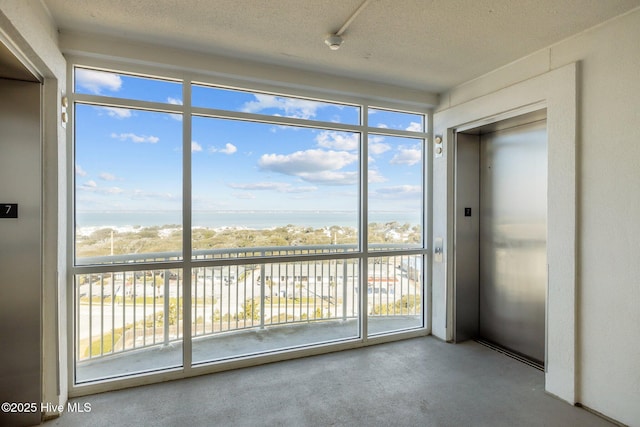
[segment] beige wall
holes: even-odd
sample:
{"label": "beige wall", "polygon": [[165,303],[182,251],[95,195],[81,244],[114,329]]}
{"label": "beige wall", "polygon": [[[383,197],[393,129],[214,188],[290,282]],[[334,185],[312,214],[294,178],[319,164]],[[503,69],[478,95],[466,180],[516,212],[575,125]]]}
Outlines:
{"label": "beige wall", "polygon": [[575,400],[594,410],[629,425],[640,425],[640,272],[640,81],[640,8],[628,13],[460,86],[441,96],[440,113],[482,101],[485,97],[571,63],[578,62],[577,101],[576,190],[577,243],[576,272],[576,357]]}
{"label": "beige wall", "polygon": [[67,352],[66,327],[66,247],[64,235],[66,228],[66,130],[61,125],[61,98],[66,92],[66,62],[58,48],[57,29],[47,11],[39,1],[9,0],[0,0],[0,36],[18,53],[22,61],[27,61],[40,75],[44,84],[42,124],[43,140],[43,247],[42,324],[43,344],[42,348],[43,354],[42,402],[63,403],[67,401],[67,373],[66,356]]}

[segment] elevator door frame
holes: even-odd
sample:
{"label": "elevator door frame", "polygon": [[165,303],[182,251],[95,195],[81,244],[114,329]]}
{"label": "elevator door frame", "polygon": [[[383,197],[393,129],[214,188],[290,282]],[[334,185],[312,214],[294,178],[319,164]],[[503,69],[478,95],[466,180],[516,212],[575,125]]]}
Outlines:
{"label": "elevator door frame", "polygon": [[[454,214],[453,235],[454,241],[453,274],[453,342],[482,338],[480,327],[481,314],[480,309],[481,304],[480,287],[482,281],[481,274],[481,250],[482,246],[480,238],[481,218],[481,164],[482,152],[481,139],[506,130],[531,125],[544,120],[546,129],[547,109],[542,109],[498,120],[471,125],[454,131]],[[546,331],[547,323],[547,278],[544,277],[544,309],[543,318],[537,320],[544,322],[544,348],[533,359],[538,363],[546,361],[547,335]],[[514,347],[506,350],[521,356]],[[548,146],[545,140],[545,154],[548,155]],[[464,210],[471,208],[471,216]],[[545,184],[548,184],[548,173],[545,177]],[[544,208],[548,213],[548,205]],[[545,246],[545,257],[547,251]]]}
{"label": "elevator door frame", "polygon": [[548,285],[546,325],[545,391],[572,404],[577,402],[578,364],[577,352],[578,308],[577,275],[578,228],[577,169],[578,125],[579,63],[571,63],[531,77],[515,78],[505,87],[471,85],[472,97],[464,97],[470,92],[454,90],[443,97],[442,106],[433,114],[433,127],[434,143],[442,145],[442,151],[434,150],[433,171],[433,216],[432,247],[438,249],[443,256],[432,258],[432,334],[442,340],[453,341],[454,313],[454,151],[455,132],[472,129],[479,126],[545,108],[547,112],[548,184],[547,205],[547,241]]}

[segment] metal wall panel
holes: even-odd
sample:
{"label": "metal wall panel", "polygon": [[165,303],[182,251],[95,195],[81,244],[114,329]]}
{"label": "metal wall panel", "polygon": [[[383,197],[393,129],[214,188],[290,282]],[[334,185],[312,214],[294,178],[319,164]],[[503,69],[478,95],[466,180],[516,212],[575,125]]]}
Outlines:
{"label": "metal wall panel", "polygon": [[0,411],[0,425],[25,426],[39,424],[41,419],[40,406],[42,397],[41,384],[41,289],[42,277],[41,222],[42,201],[40,104],[41,86],[37,83],[0,79],[0,203],[18,203],[18,218],[0,218],[0,347],[0,402],[32,403],[38,405],[15,413]]}
{"label": "metal wall panel", "polygon": [[456,231],[455,238],[455,295],[454,314],[455,318],[454,341],[459,342],[477,337],[479,332],[478,325],[479,317],[479,218],[480,140],[479,135],[456,134],[456,153],[455,188],[456,194],[455,221],[454,226]]}
{"label": "metal wall panel", "polygon": [[547,277],[546,238],[547,186],[547,155],[546,120],[528,124],[480,136],[480,253],[479,334],[482,338],[540,362],[544,362],[545,346],[545,306]]}

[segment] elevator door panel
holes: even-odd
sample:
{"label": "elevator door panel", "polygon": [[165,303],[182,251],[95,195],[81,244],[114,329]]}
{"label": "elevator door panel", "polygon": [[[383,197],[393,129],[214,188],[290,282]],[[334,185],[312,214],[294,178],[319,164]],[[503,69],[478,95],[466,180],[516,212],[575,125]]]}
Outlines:
{"label": "elevator door panel", "polygon": [[[41,261],[41,185],[40,84],[0,78],[0,155],[0,206],[4,214],[0,219],[0,402],[29,403],[35,404],[26,410],[0,412],[0,425],[27,426],[40,424],[41,382]],[[16,208],[11,204],[17,204],[17,215],[6,215]]]}
{"label": "elevator door panel", "polygon": [[481,150],[480,157],[480,248],[479,333],[482,338],[514,352],[540,362],[544,362],[545,330],[545,308],[547,275],[546,244],[547,170],[546,121],[542,121],[483,135],[480,139]]}

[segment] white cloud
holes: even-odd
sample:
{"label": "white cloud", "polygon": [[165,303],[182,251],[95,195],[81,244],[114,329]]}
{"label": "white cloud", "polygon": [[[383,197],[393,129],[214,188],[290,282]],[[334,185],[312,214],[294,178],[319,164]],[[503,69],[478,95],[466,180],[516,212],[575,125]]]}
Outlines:
{"label": "white cloud", "polygon": [[407,165],[411,166],[421,162],[422,158],[422,150],[418,147],[413,147],[409,148],[405,147],[399,147],[398,152],[390,161],[391,164],[398,165]]}
{"label": "white cloud", "polygon": [[201,145],[197,142],[196,141],[192,141],[191,146],[191,151],[194,152],[201,152],[203,149]]}
{"label": "white cloud", "polygon": [[287,183],[273,182],[259,182],[257,183],[245,183],[247,184],[239,183],[230,183],[229,186],[234,189],[251,190],[271,190],[280,191],[284,188],[291,185]]}
{"label": "white cloud", "polygon": [[142,190],[137,189],[132,192],[132,199],[138,199],[138,200],[142,199],[147,200],[147,199],[168,200],[174,201],[177,200],[181,200],[180,196],[172,193],[150,192]]}
{"label": "white cloud", "polygon": [[359,150],[360,142],[359,134],[335,131],[322,131],[316,138],[316,142],[320,147],[332,149],[346,150],[350,151]]}
{"label": "white cloud", "polygon": [[392,186],[380,188],[370,193],[372,198],[387,200],[396,200],[400,199],[411,200],[417,200],[421,197],[422,191],[421,187],[418,185],[400,185],[396,186]]}
{"label": "white cloud", "polygon": [[[409,126],[407,126],[404,130],[416,132],[422,132],[423,130],[423,126],[421,123],[417,122],[410,122]],[[388,124],[380,123],[375,126],[375,127],[383,129],[389,129],[391,128]],[[392,125],[394,129],[403,129],[403,125],[396,125]]]}
{"label": "white cloud", "polygon": [[370,138],[369,146],[368,147],[369,153],[374,155],[378,155],[390,150],[391,146],[387,144],[380,142],[372,142]]}
{"label": "white cloud", "polygon": [[[276,133],[279,130],[287,130],[298,131],[301,129],[300,127],[284,125],[275,125],[277,126],[273,126],[268,130],[272,133]],[[283,115],[275,114],[273,115],[276,116],[280,117]]]}
{"label": "white cloud", "polygon": [[237,147],[230,143],[227,143],[224,149],[223,149],[219,151],[226,154],[230,154],[229,155],[234,153],[237,151]]}
{"label": "white cloud", "polygon": [[149,143],[154,144],[159,142],[159,137],[153,136],[137,135],[133,133],[119,133],[121,134],[112,133],[110,137],[124,141],[129,140],[135,143]]}
{"label": "white cloud", "polygon": [[209,152],[213,153],[218,152],[229,155],[233,154],[237,151],[237,147],[234,145],[230,143],[226,143],[224,148],[209,147]]}
{"label": "white cloud", "polygon": [[312,192],[317,190],[317,187],[312,186],[302,187],[296,187],[288,183],[278,182],[260,182],[256,183],[233,183],[229,184],[230,187],[235,189],[250,190],[258,190],[256,191],[268,190],[275,191],[283,193],[299,193]]}
{"label": "white cloud", "polygon": [[102,180],[109,181],[114,181],[117,179],[115,175],[105,172],[104,172],[99,175],[99,176]]}
{"label": "white cloud", "polygon": [[76,164],[75,169],[75,171],[76,175],[81,176],[86,176],[87,174],[87,173],[81,166]]}
{"label": "white cloud", "polygon": [[287,188],[282,192],[289,193],[307,193],[314,192],[318,190],[318,188],[314,186],[304,186],[296,187],[292,186]]}
{"label": "white cloud", "polygon": [[295,99],[279,97],[273,95],[259,94],[254,94],[256,100],[247,102],[242,107],[242,112],[259,113],[267,109],[276,109],[281,111],[283,116],[288,117],[304,119],[310,119],[315,117],[317,110],[327,104],[315,101]]}
{"label": "white cloud", "polygon": [[410,124],[406,129],[407,131],[422,132],[423,130],[423,126],[421,123],[415,122],[410,122]]}
{"label": "white cloud", "polygon": [[118,91],[122,85],[122,81],[119,75],[111,73],[100,71],[78,68],[75,74],[75,79],[77,86],[81,87],[94,94],[102,94],[103,90],[114,92]]}
{"label": "white cloud", "polygon": [[[123,188],[115,187],[105,188],[101,187],[93,180],[89,180],[83,184],[78,187],[79,190],[90,192],[97,194],[104,194],[111,195],[120,194],[124,192]],[[104,179],[102,175],[106,175],[111,178],[113,176],[109,174],[101,174],[101,178]]]}
{"label": "white cloud", "polygon": [[258,163],[262,169],[281,173],[288,175],[299,176],[303,174],[315,173],[334,170],[338,170],[358,160],[358,155],[342,151],[328,151],[317,149],[311,149],[304,151],[299,151],[288,155],[272,154],[266,154],[262,155]]}
{"label": "white cloud", "polygon": [[342,171],[319,171],[321,172],[303,173],[298,174],[299,177],[309,182],[326,185],[352,185],[358,183],[359,175],[358,177],[358,172]]}
{"label": "white cloud", "polygon": [[238,199],[252,200],[257,198],[256,197],[256,196],[250,193],[246,192],[242,192],[238,193],[232,193],[232,196]]}
{"label": "white cloud", "polygon": [[258,165],[262,170],[270,171],[292,176],[296,176],[308,182],[329,185],[348,185],[358,182],[358,172],[340,171],[343,167],[358,161],[358,155],[343,151],[328,151],[317,149],[311,149],[304,151],[299,151],[288,155],[270,154],[265,154],[261,156]]}
{"label": "white cloud", "polygon": [[132,111],[128,109],[115,107],[95,107],[106,112],[109,117],[113,117],[119,119],[130,118],[132,115]]}
{"label": "white cloud", "polygon": [[388,179],[382,175],[381,175],[379,171],[370,169],[368,172],[368,182],[371,183],[379,183],[386,182]]}
{"label": "white cloud", "polygon": [[391,146],[388,144],[384,143],[385,137],[377,135],[370,135],[368,139],[369,143],[368,144],[369,157],[368,158],[369,163],[373,163],[376,161],[374,157],[390,150]]}
{"label": "white cloud", "polygon": [[107,189],[104,191],[108,194],[119,194],[124,192],[124,190],[118,187],[112,187]]}
{"label": "white cloud", "polygon": [[416,185],[400,185],[396,186],[384,187],[377,190],[376,191],[377,194],[381,194],[396,195],[400,196],[421,194],[422,190],[420,186]]}

